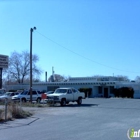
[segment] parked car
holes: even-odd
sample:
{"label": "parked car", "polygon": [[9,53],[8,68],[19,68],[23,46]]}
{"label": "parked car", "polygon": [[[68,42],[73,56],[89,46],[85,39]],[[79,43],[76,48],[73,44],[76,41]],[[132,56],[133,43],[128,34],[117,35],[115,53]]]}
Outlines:
{"label": "parked car", "polygon": [[[20,101],[21,100],[23,102],[30,101],[30,92],[31,91],[28,90],[24,91],[21,93],[12,97],[12,100],[16,101]],[[41,100],[41,92],[36,90],[33,90],[32,93],[32,101],[35,101],[40,102]]]}
{"label": "parked car", "polygon": [[3,101],[6,99],[9,101],[11,101],[12,97],[13,96],[17,94],[13,92],[8,92],[4,93],[1,97],[0,95],[0,100]]}
{"label": "parked car", "polygon": [[46,101],[49,103],[55,103],[53,104],[58,103],[60,103],[62,107],[63,106],[64,106],[70,102],[72,102],[76,101],[79,105],[82,104],[82,99],[85,98],[85,93],[83,92],[81,92],[74,88],[57,88],[53,94],[51,94],[47,95],[47,97]]}
{"label": "parked car", "polygon": [[15,95],[19,95],[21,93],[19,92],[15,92],[14,91]]}
{"label": "parked car", "polygon": [[4,94],[5,93],[5,89],[0,89],[0,96]]}
{"label": "parked car", "polygon": [[1,92],[0,90],[0,95],[1,97],[4,93],[5,92]]}

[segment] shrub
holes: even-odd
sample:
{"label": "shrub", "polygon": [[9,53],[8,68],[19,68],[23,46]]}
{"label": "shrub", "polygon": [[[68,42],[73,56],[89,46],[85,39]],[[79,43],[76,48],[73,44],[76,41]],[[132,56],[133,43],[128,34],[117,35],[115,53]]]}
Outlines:
{"label": "shrub", "polygon": [[16,92],[18,90],[9,90],[9,92]]}
{"label": "shrub", "polygon": [[117,89],[116,90],[115,88],[113,92],[115,97],[120,97],[125,98],[125,97],[129,98],[133,98],[134,92],[133,88],[131,87],[122,87]]}
{"label": "shrub", "polygon": [[28,117],[32,115],[30,112],[26,111],[25,111],[17,104],[12,102],[12,104],[11,102],[8,106],[8,111],[11,112],[13,118],[24,118]]}
{"label": "shrub", "polygon": [[79,90],[80,92],[84,92],[85,93],[85,97],[90,96],[92,92],[92,88],[80,88]]}
{"label": "shrub", "polygon": [[[11,120],[17,118],[24,118],[28,117],[32,115],[33,114],[27,111],[25,111],[17,104],[12,102],[8,104],[7,107],[7,118],[6,116],[7,120]],[[6,110],[2,109],[0,111],[0,121],[4,121],[5,119],[5,111]]]}

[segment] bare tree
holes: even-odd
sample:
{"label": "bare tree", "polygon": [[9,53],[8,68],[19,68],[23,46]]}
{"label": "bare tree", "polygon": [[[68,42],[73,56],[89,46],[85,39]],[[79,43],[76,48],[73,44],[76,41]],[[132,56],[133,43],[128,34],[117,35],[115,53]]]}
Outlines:
{"label": "bare tree", "polygon": [[116,76],[119,81],[130,81],[130,78],[129,80],[128,76],[119,75],[117,76]]}
{"label": "bare tree", "polygon": [[140,76],[137,76],[135,79],[136,82],[140,82]]}
{"label": "bare tree", "polygon": [[100,75],[96,75],[92,77],[99,79],[100,80],[106,80],[110,78],[108,77],[113,77],[119,81],[130,81],[130,79],[126,76],[122,75],[112,76],[104,76]]}
{"label": "bare tree", "polygon": [[[19,83],[23,83],[25,79],[29,79],[30,71],[30,55],[28,51],[24,51],[20,53],[19,53],[15,51],[14,51],[9,58],[9,65],[8,69],[5,70],[6,75],[7,73],[7,78],[9,79],[13,79],[17,81]],[[32,63],[33,79],[36,75],[40,75],[41,74],[41,70],[36,66],[36,64],[39,59],[37,55],[33,54],[32,59]]]}

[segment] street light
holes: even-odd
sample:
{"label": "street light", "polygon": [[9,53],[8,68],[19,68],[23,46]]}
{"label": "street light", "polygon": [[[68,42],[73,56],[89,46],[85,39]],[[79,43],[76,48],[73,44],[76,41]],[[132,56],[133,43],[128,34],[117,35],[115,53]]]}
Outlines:
{"label": "street light", "polygon": [[35,29],[36,31],[36,27],[34,27],[30,29],[30,102],[32,102],[32,34]]}

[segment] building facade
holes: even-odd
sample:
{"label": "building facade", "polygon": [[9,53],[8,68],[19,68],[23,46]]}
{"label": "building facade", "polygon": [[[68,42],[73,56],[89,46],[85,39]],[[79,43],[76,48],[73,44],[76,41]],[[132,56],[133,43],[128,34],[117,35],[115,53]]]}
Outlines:
{"label": "building facade", "polygon": [[[113,92],[114,88],[129,87],[133,88],[134,90],[134,98],[140,98],[140,85],[139,83],[123,81],[119,81],[119,78],[115,77],[110,77],[112,76],[107,77],[105,76],[103,77],[96,77],[98,78],[92,77],[73,77],[68,80],[70,81],[64,82],[43,82],[33,83],[33,89],[42,90],[47,91],[54,90],[59,87],[73,87],[80,90],[80,91],[84,91],[86,95],[86,97],[92,98],[97,97],[106,97],[104,98],[112,97],[114,96]],[[29,89],[29,85],[27,84],[21,84],[19,85],[6,85],[5,88],[7,90],[14,90],[25,89]]]}
{"label": "building facade", "polygon": [[[123,81],[118,81],[120,80],[116,77],[109,77],[103,76],[105,77],[96,77],[98,78],[92,77],[73,77],[68,80],[70,81],[64,82],[43,82],[33,83],[33,89],[42,90],[47,91],[54,90],[59,87],[73,87],[80,90],[81,91],[85,91],[86,97],[92,98],[97,97],[106,97],[104,98],[112,97],[114,96],[113,92],[114,88],[129,87],[133,88],[134,90],[134,98],[140,98],[140,83],[131,82]],[[27,84],[18,85],[9,85],[5,86],[6,90],[26,89],[29,89],[29,85]]]}

